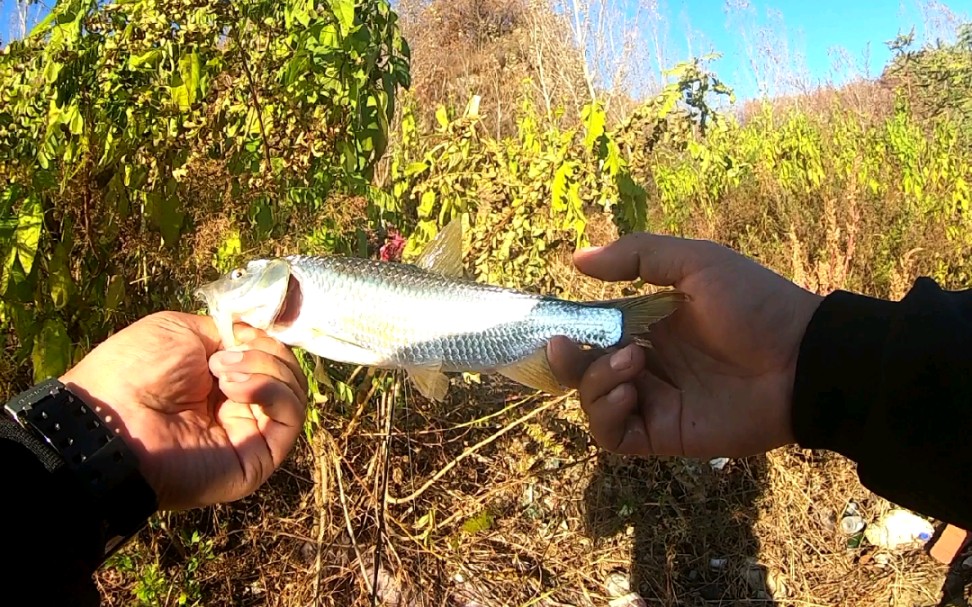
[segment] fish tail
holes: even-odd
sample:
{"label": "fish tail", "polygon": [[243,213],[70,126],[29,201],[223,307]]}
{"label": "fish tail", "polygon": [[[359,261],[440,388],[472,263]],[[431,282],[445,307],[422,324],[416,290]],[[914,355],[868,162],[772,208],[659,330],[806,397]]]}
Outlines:
{"label": "fish tail", "polygon": [[600,301],[593,304],[602,307],[606,307],[619,310],[622,315],[622,332],[621,343],[628,343],[632,341],[639,343],[643,342],[652,325],[673,313],[681,304],[689,299],[686,293],[675,290],[668,290],[646,295]]}

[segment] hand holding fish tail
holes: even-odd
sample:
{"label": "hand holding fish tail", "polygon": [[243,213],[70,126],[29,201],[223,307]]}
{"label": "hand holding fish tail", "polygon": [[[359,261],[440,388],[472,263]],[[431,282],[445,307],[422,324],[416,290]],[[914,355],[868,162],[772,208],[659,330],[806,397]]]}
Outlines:
{"label": "hand holding fish tail", "polygon": [[[597,355],[581,350],[564,338],[554,339],[547,350],[552,369],[561,382],[578,390],[594,439],[605,449],[631,455],[681,455],[695,457],[737,457],[759,453],[793,442],[790,415],[793,383],[800,342],[811,316],[822,299],[743,256],[712,242],[641,233],[625,236],[604,247],[576,252],[574,262],[581,272],[604,281],[628,281],[639,278],[656,285],[673,286],[690,299],[677,313],[652,326],[650,351],[634,344],[615,352]],[[660,365],[672,383],[659,379]]]}
{"label": "hand holding fish tail", "polygon": [[136,454],[142,474],[155,491],[161,510],[180,510],[236,500],[255,492],[281,463],[295,443],[303,424],[307,382],[292,351],[260,330],[240,324],[234,327],[238,344],[232,351],[226,350],[212,317],[166,311],[143,318],[112,336],[64,374],[61,380],[102,414]]}

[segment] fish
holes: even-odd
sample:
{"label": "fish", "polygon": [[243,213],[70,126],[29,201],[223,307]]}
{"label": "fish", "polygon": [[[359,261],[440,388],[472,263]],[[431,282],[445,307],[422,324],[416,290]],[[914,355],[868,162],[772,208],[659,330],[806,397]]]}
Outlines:
{"label": "fish", "polygon": [[547,343],[555,336],[564,336],[583,347],[609,349],[632,341],[650,345],[648,334],[653,324],[672,314],[687,297],[676,289],[617,299],[574,301],[479,282],[465,277],[462,259],[462,219],[450,221],[411,263],[338,255],[315,256],[299,254],[253,259],[194,290],[195,297],[205,303],[223,342],[235,346],[234,322],[242,322],[262,330],[278,341],[331,361],[381,369],[403,370],[421,395],[433,401],[444,401],[449,389],[449,373],[464,372],[501,375],[526,387],[556,395],[567,393],[552,372],[546,354]]}

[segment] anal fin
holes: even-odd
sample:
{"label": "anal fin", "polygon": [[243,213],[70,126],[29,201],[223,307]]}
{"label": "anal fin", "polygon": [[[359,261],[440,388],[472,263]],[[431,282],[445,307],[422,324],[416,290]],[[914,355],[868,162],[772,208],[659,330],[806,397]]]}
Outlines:
{"label": "anal fin", "polygon": [[449,378],[437,367],[408,367],[406,370],[409,377],[422,395],[427,398],[436,402],[440,402],[444,400],[449,388]]}
{"label": "anal fin", "polygon": [[512,380],[528,387],[555,395],[561,395],[567,392],[556,378],[550,368],[545,348],[541,348],[524,358],[512,364],[497,369],[496,372]]}

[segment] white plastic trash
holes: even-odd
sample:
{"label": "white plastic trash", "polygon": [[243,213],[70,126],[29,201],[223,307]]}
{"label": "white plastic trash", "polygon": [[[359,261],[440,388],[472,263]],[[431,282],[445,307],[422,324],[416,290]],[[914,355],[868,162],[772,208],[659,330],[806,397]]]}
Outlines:
{"label": "white plastic trash", "polygon": [[840,522],[841,531],[847,535],[854,535],[864,529],[865,525],[863,518],[857,515],[847,515],[842,518]]}
{"label": "white plastic trash", "polygon": [[934,532],[932,524],[925,519],[909,511],[902,509],[895,509],[890,511],[873,524],[868,526],[864,532],[866,540],[876,546],[889,549],[918,544],[923,544],[931,538]]}

